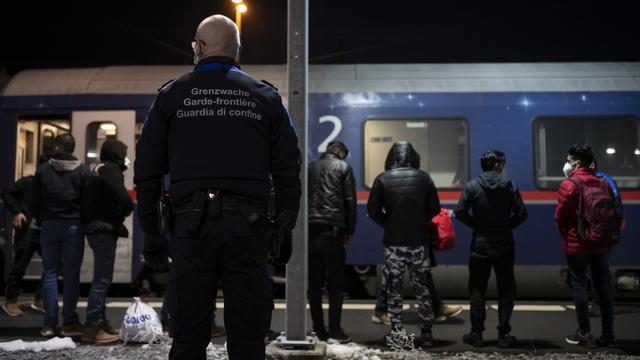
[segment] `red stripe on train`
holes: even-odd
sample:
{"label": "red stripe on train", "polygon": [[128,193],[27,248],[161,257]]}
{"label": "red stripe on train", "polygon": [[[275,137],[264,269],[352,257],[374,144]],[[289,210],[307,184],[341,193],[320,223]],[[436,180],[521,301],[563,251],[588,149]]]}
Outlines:
{"label": "red stripe on train", "polygon": [[[524,201],[557,200],[557,191],[520,191]],[[439,191],[438,193],[440,200],[458,200],[461,192],[457,191]],[[640,200],[640,191],[623,191],[621,192],[623,200]],[[369,191],[357,192],[357,199],[360,201],[367,201],[369,197]]]}

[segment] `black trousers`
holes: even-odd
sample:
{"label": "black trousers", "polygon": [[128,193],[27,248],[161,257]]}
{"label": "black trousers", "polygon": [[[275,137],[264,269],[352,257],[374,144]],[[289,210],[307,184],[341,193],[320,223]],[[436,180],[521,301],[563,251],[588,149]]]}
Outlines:
{"label": "black trousers", "polygon": [[503,256],[496,258],[491,258],[477,257],[472,255],[469,261],[469,273],[470,311],[472,327],[473,332],[481,333],[485,330],[484,323],[486,318],[485,303],[485,294],[492,267],[496,277],[498,293],[498,312],[499,322],[498,329],[500,334],[508,334],[511,330],[510,321],[513,310],[516,291],[516,285],[514,273],[514,253],[511,252]]}
{"label": "black trousers", "polygon": [[[6,287],[6,297],[7,301],[14,301],[18,298],[21,288],[22,279],[33,256],[36,251],[39,255],[41,254],[39,236],[40,238],[40,231],[27,228],[21,231],[16,231],[14,238],[14,260],[13,265],[8,275]],[[40,299],[40,287],[39,284],[36,293],[36,298]]]}
{"label": "black trousers", "polygon": [[173,342],[169,358],[177,360],[206,359],[206,348],[210,341],[211,321],[219,278],[221,280],[224,297],[224,322],[227,334],[227,346],[229,359],[265,359],[264,338],[269,328],[273,306],[271,284],[267,272],[267,228],[263,220],[250,225],[238,211],[224,211],[218,219],[207,219],[196,236],[188,236],[186,229],[191,220],[189,213],[176,216],[171,244],[172,267],[166,302]]}
{"label": "black trousers", "polygon": [[343,299],[343,293],[345,285],[345,272],[346,250],[343,244],[344,232],[334,230],[332,226],[312,225],[310,228],[309,245],[309,258],[308,271],[309,277],[308,298],[314,331],[318,332],[324,330],[324,320],[322,306],[322,289],[326,283],[329,296],[329,332],[340,331]]}

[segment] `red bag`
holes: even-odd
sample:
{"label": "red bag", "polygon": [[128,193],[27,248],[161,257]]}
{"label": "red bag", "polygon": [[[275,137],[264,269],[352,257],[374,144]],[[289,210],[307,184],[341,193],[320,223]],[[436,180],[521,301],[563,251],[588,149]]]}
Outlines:
{"label": "red bag", "polygon": [[431,248],[437,251],[443,251],[452,249],[455,245],[455,230],[447,209],[442,208],[439,214],[436,215],[431,221],[429,228],[430,234]]}

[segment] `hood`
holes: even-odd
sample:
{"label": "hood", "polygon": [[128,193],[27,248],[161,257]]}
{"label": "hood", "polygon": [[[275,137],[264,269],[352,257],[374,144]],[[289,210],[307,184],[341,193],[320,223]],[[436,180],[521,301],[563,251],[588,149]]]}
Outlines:
{"label": "hood", "polygon": [[103,144],[101,148],[100,157],[100,162],[110,162],[118,164],[122,169],[125,169],[125,158],[127,154],[127,146],[122,142],[118,140],[114,139],[107,139]]}
{"label": "hood", "polygon": [[406,167],[410,167],[418,169],[420,168],[420,156],[415,150],[410,142],[404,141],[397,141],[392,147],[388,153],[385,163],[385,170],[389,170],[395,168]]}
{"label": "hood", "polygon": [[48,161],[50,165],[57,171],[62,172],[68,172],[73,171],[81,165],[81,162],[76,158],[72,156],[56,156]]}
{"label": "hood", "polygon": [[486,171],[477,177],[477,181],[483,188],[496,189],[500,187],[508,187],[510,182],[507,178],[501,176],[501,174],[495,171]]}

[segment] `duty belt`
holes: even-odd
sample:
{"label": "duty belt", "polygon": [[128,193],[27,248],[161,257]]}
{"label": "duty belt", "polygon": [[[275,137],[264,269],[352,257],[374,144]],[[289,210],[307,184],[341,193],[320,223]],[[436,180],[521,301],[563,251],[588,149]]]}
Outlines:
{"label": "duty belt", "polygon": [[216,218],[224,211],[236,211],[241,213],[249,223],[256,222],[261,217],[266,217],[266,204],[261,202],[232,195],[222,195],[219,190],[210,190],[201,190],[194,193],[192,201],[174,205],[173,211],[175,215],[195,212],[208,217],[209,216]]}

